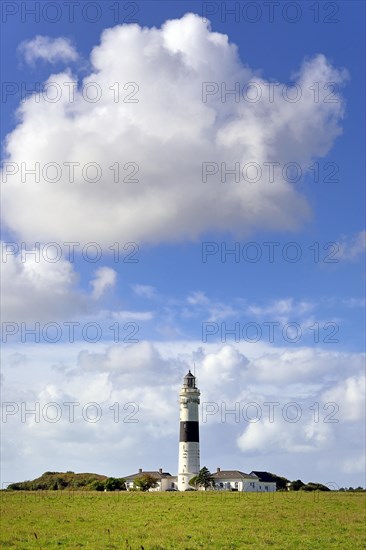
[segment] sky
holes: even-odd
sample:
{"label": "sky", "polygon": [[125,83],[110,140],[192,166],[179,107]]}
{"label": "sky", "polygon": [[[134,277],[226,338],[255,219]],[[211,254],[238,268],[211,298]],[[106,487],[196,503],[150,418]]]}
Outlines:
{"label": "sky", "polygon": [[201,466],[245,471],[266,470],[288,478],[325,483],[331,488],[365,486],[365,321],[364,97],[364,4],[360,2],[2,2],[2,288],[2,485],[40,476],[44,471],[94,472],[121,478],[140,469],[178,472],[178,391],[189,368],[195,372],[201,393],[200,416]]}

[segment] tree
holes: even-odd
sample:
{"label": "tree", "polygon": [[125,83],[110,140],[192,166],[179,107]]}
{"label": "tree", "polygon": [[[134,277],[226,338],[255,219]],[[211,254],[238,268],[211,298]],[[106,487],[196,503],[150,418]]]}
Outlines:
{"label": "tree", "polygon": [[197,486],[197,480],[198,476],[197,475],[193,477],[189,480],[189,485],[192,487],[196,488]]}
{"label": "tree", "polygon": [[157,479],[153,476],[150,474],[143,474],[135,478],[134,482],[134,486],[139,489],[143,491],[147,491],[151,488],[152,488],[156,487],[157,483]]}
{"label": "tree", "polygon": [[124,490],[125,488],[125,481],[123,478],[119,478],[109,477],[105,482],[105,489],[108,491]]}
{"label": "tree", "polygon": [[305,484],[299,479],[295,481],[292,481],[290,486],[290,490],[297,491],[299,491]]}
{"label": "tree", "polygon": [[196,477],[195,483],[195,487],[196,486],[204,487],[205,491],[208,487],[216,485],[215,484],[214,479],[211,473],[208,469],[207,467],[202,467],[200,471]]}
{"label": "tree", "polygon": [[287,490],[287,485],[289,482],[290,481],[286,478],[282,476],[278,476],[274,474],[270,474],[273,476],[274,480],[276,483],[276,489],[279,490]]}

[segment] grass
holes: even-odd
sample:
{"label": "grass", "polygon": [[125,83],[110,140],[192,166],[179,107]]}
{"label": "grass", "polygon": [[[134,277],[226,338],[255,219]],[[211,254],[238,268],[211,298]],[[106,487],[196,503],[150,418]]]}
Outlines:
{"label": "grass", "polygon": [[117,549],[121,550],[210,549],[230,550],[235,549],[260,549],[264,548],[300,550],[335,549],[362,549],[366,547],[365,530],[365,493],[305,493],[301,492],[264,494],[248,493],[142,493],[134,492],[107,493],[71,491],[7,492],[1,491],[2,530],[0,545],[2,549],[15,548],[22,549]]}

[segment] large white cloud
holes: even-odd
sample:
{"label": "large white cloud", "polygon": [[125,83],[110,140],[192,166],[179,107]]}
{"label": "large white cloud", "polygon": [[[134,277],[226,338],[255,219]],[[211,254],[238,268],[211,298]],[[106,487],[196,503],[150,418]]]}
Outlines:
{"label": "large white cloud", "polygon": [[[107,247],[117,240],[155,242],[191,238],[210,230],[230,230],[242,236],[259,226],[281,230],[295,229],[310,215],[306,199],[282,175],[282,167],[289,162],[296,162],[304,171],[314,158],[326,155],[340,131],[339,123],[343,112],[343,104],[337,89],[332,102],[326,101],[331,91],[325,87],[330,81],[338,88],[346,78],[345,72],[334,69],[322,54],[306,61],[294,77],[301,97],[294,103],[284,97],[282,84],[273,87],[273,98],[267,82],[246,67],[226,35],[212,32],[199,16],[188,14],[181,19],[166,22],[161,29],[124,25],[105,30],[98,45],[91,52],[92,73],[84,79],[70,103],[72,75],[68,72],[50,76],[46,95],[26,100],[19,109],[20,123],[7,138],[6,150],[7,170],[16,172],[13,176],[8,174],[3,186],[4,221],[16,234],[29,241],[96,241]],[[228,181],[222,184],[219,173],[202,181],[203,162],[226,163],[227,168],[255,161],[262,170],[262,178],[255,183]],[[232,88],[239,82],[240,92],[253,80],[262,94],[260,101],[236,100],[230,95],[223,102],[219,92],[202,100],[202,84],[207,82]],[[40,163],[41,180],[37,183],[31,175],[22,183],[22,169],[34,168],[36,162]],[[274,182],[270,184],[264,162],[279,162]],[[82,175],[82,170],[90,162],[99,163],[102,177],[92,184],[89,180],[97,174],[92,166]],[[116,163],[120,165],[119,183],[114,182],[115,172],[109,168]],[[75,162],[75,181],[70,183],[70,163]],[[44,167],[49,163],[58,163],[61,168],[59,174],[53,166]],[[134,172],[135,182],[121,180]],[[91,101],[98,90],[102,93],[99,101]],[[59,102],[50,100],[58,91],[61,95]],[[314,82],[319,88],[319,98],[314,90]]]}

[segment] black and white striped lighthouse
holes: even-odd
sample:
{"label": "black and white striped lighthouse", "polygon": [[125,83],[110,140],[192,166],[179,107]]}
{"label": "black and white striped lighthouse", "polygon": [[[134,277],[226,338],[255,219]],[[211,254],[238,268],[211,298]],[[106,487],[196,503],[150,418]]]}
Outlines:
{"label": "black and white striped lighthouse", "polygon": [[178,479],[178,490],[183,491],[189,487],[189,480],[200,472],[199,436],[199,418],[198,409],[200,392],[196,385],[196,379],[190,370],[185,377],[184,382],[179,394],[180,414],[180,429],[179,452]]}

